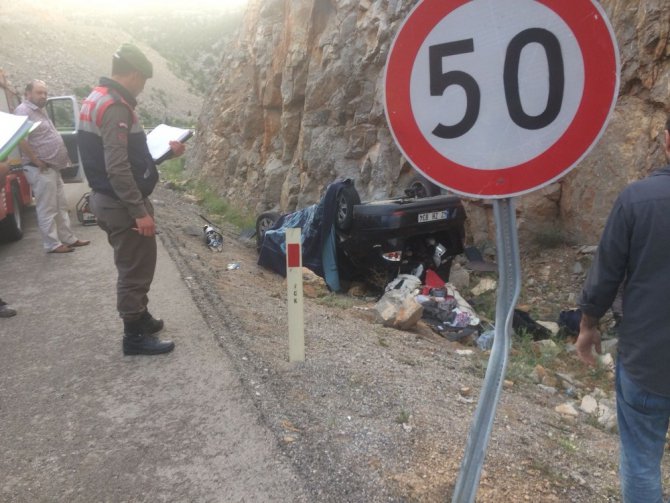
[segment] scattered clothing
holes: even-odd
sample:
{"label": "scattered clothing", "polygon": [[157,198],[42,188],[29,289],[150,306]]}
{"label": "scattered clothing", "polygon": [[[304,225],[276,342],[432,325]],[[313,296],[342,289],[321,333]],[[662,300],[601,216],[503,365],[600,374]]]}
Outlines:
{"label": "scattered clothing", "polygon": [[580,309],[574,309],[572,310],[564,310],[559,313],[558,323],[559,327],[563,328],[568,331],[572,335],[577,335],[579,332],[580,323],[582,314]]}
{"label": "scattered clothing", "polygon": [[533,340],[536,341],[551,338],[551,331],[546,328],[535,321],[531,317],[527,312],[518,309],[514,309],[512,324],[515,331],[522,331],[532,336]]}

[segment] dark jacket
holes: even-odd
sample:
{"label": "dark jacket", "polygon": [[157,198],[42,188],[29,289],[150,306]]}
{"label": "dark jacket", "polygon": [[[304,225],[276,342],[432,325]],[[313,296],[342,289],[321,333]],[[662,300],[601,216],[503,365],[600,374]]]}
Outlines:
{"label": "dark jacket", "polygon": [[623,306],[623,317],[619,332],[619,358],[630,378],[639,386],[648,391],[670,397],[670,309],[668,304],[670,279],[670,164],[644,179],[633,183],[624,189],[617,199],[607,221],[594,262],[590,270],[579,301],[580,307],[584,313],[596,318],[602,317],[615,299],[620,284],[624,281]]}
{"label": "dark jacket", "polygon": [[105,151],[103,143],[103,134],[101,130],[104,115],[110,106],[121,104],[127,108],[127,159],[135,183],[143,198],[151,194],[158,180],[156,165],[149,152],[145,133],[134,110],[136,102],[133,96],[124,88],[113,80],[104,78],[82,104],[77,138],[84,170],[90,186],[93,190],[118,199],[124,199],[123,195],[116,192],[110,180],[105,160]]}

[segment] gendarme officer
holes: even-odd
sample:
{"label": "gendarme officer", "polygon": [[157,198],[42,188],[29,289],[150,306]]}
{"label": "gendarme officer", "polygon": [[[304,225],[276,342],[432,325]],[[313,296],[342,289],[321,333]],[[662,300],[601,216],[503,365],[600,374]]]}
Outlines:
{"label": "gendarme officer", "polygon": [[[157,253],[155,233],[154,211],[149,198],[158,180],[156,164],[149,153],[145,133],[135,111],[137,96],[143,91],[146,81],[153,76],[153,65],[135,45],[125,43],[113,55],[111,79],[103,77],[82,105],[78,135],[78,142],[84,169],[91,189],[90,205],[99,225],[108,234],[108,240],[114,251],[114,260],[118,272],[117,287],[117,308],[124,325],[123,348],[124,354],[159,354],[174,350],[174,342],[159,340],[156,335],[165,326],[162,320],[153,318],[147,308],[149,291],[154,275]],[[175,157],[183,154],[185,146],[178,142],[171,142],[170,146]]]}

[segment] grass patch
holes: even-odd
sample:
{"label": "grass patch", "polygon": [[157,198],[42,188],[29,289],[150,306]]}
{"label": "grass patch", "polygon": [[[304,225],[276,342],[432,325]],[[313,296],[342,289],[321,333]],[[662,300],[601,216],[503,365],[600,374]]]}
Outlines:
{"label": "grass patch", "polygon": [[571,244],[571,241],[561,226],[555,225],[547,225],[536,231],[532,237],[532,241],[539,249],[552,249]]}
{"label": "grass patch", "polygon": [[532,336],[524,331],[520,331],[519,333],[513,336],[512,346],[507,373],[508,378],[514,381],[527,381],[529,375],[537,365],[547,368],[555,367],[560,354],[565,353],[565,341],[554,338],[550,339],[555,343],[557,347],[555,351],[551,351],[541,352],[535,345]]}
{"label": "grass patch", "polygon": [[315,302],[321,305],[329,307],[333,307],[345,310],[351,308],[356,305],[360,305],[361,301],[357,299],[350,296],[334,293],[329,293],[324,296],[315,298]]}
{"label": "grass patch", "polygon": [[218,216],[230,223],[241,229],[244,228],[255,227],[255,215],[247,209],[241,209],[230,204],[225,199],[221,198],[215,190],[204,182],[200,181],[195,183],[193,191],[195,196],[202,201],[202,205],[210,215]]}
{"label": "grass patch", "polygon": [[495,320],[497,296],[497,289],[492,291],[486,292],[472,299],[467,299],[470,303],[479,317],[485,320]]}
{"label": "grass patch", "polygon": [[177,158],[170,159],[162,163],[159,167],[160,173],[164,180],[179,184],[184,182],[186,178],[184,168],[185,164],[185,160],[182,156]]}
{"label": "grass patch", "polygon": [[202,181],[193,181],[188,179],[185,170],[185,160],[180,157],[163,162],[160,166],[160,172],[163,179],[173,184],[176,189],[185,191],[191,194],[199,201],[201,206],[205,209],[209,219],[216,223],[220,223],[224,220],[240,229],[255,227],[255,215],[247,209],[234,206],[221,197],[210,185]]}
{"label": "grass patch", "polygon": [[574,453],[578,450],[576,445],[569,438],[563,437],[557,440],[558,445],[564,450],[568,453]]}
{"label": "grass patch", "polygon": [[407,411],[403,409],[404,410],[401,410],[397,417],[396,416],[395,422],[399,424],[408,424],[411,416],[411,414]]}

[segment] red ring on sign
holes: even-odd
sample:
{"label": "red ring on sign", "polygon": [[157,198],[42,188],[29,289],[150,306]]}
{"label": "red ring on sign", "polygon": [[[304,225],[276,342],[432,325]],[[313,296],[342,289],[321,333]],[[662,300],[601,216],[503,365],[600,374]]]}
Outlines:
{"label": "red ring on sign", "polygon": [[416,6],[402,25],[390,51],[385,76],[385,101],[387,116],[391,131],[405,157],[420,171],[433,180],[455,191],[466,195],[495,198],[519,195],[550,183],[565,174],[582,159],[600,136],[617,97],[618,83],[618,62],[614,37],[602,13],[592,1],[537,0],[560,16],[573,32],[584,58],[584,91],[575,116],[564,134],[550,147],[541,154],[519,165],[493,170],[482,170],[455,163],[436,151],[422,134],[412,112],[410,92],[410,83],[413,66],[423,42],[439,22],[469,0],[425,0]]}

